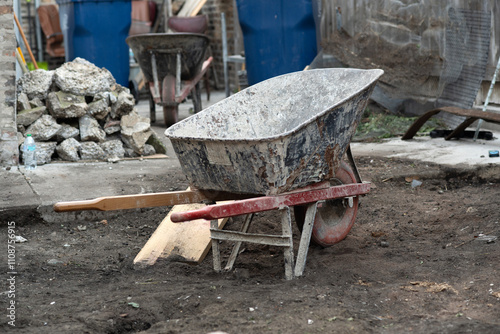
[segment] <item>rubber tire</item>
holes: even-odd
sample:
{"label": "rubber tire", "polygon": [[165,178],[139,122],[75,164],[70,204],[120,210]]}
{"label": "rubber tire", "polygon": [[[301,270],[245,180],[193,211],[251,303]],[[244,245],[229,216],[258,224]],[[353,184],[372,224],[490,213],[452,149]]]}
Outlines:
{"label": "rubber tire", "polygon": [[[313,228],[311,239],[312,242],[323,247],[330,247],[344,239],[351,229],[354,223],[357,213],[359,201],[359,196],[353,197],[352,207],[346,204],[344,199],[337,199],[326,201],[321,206],[318,206]],[[341,165],[336,174],[336,177],[332,180],[332,185],[336,185],[356,183],[356,179],[352,170],[348,164],[342,161]],[[305,220],[306,206],[294,206],[295,219],[298,226],[301,231]]]}
{"label": "rubber tire", "polygon": [[[162,99],[163,103],[170,103],[175,104],[175,76],[168,75],[163,79],[162,90]],[[168,127],[178,122],[178,106],[177,104],[174,106],[163,106],[163,110],[165,125]]]}

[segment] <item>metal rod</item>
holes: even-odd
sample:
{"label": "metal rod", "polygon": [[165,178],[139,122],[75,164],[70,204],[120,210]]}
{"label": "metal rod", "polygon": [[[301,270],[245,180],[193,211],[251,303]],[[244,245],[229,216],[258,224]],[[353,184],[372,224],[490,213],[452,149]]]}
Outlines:
{"label": "metal rod", "polygon": [[44,60],[43,56],[42,39],[40,22],[38,14],[38,9],[40,5],[40,0],[35,0],[35,13],[36,35],[37,45],[38,57],[38,61],[40,62]]}
{"label": "metal rod", "polygon": [[[489,102],[489,100],[493,90],[496,80],[497,75],[500,69],[500,58],[499,58],[490,86],[487,96],[482,109],[485,113]],[[482,125],[483,119],[479,119],[477,127],[474,135],[473,140],[476,141],[481,127]]]}
{"label": "metal rod", "polygon": [[176,62],[176,70],[175,95],[177,98],[180,94],[181,88],[181,52],[177,53]]}
{"label": "metal rod", "polygon": [[154,94],[153,98],[155,99],[159,98],[160,95],[159,90],[159,85],[157,69],[156,58],[154,53],[152,51],[151,56],[152,71],[154,83]]}
{"label": "metal rod", "polygon": [[224,79],[226,97],[230,96],[229,84],[228,71],[227,59],[228,60],[227,39],[227,31],[226,26],[225,13],[221,13],[222,38],[223,56]]}

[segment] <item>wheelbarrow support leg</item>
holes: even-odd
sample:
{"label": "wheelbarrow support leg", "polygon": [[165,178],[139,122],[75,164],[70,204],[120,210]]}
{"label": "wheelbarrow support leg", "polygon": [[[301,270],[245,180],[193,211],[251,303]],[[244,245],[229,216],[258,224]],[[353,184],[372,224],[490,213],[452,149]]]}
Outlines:
{"label": "wheelbarrow support leg", "polygon": [[302,276],[302,275],[305,268],[306,260],[312,232],[315,218],[317,209],[318,202],[311,203],[313,204],[308,205],[306,213],[305,220],[301,236],[295,269],[295,277]]}
{"label": "wheelbarrow support leg", "polygon": [[[234,244],[232,252],[224,269],[224,270],[229,271],[233,270],[232,269],[239,252],[242,242],[238,241]],[[248,214],[245,216],[245,220],[241,230],[242,233],[247,233],[252,220],[253,220],[254,214],[252,213],[253,214]]]}
{"label": "wheelbarrow support leg", "polygon": [[[221,272],[221,261],[219,245],[219,240],[212,238],[212,242],[211,240],[212,245],[213,263],[214,271],[219,272]],[[219,220],[215,219],[211,221],[210,226],[211,230],[217,230],[218,228],[218,221]]]}
{"label": "wheelbarrow support leg", "polygon": [[284,247],[285,276],[286,280],[290,280],[294,278],[293,267],[294,269],[293,237],[292,233],[291,220],[290,209],[287,205],[287,207],[281,210],[282,235],[288,237],[288,246]]}

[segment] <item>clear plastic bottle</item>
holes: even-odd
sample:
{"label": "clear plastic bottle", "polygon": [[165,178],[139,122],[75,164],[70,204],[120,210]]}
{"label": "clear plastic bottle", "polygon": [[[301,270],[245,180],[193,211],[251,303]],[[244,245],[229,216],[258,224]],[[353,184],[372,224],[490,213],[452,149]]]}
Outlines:
{"label": "clear plastic bottle", "polygon": [[33,170],[37,167],[36,152],[36,144],[31,134],[27,134],[26,137],[23,147],[23,157],[24,165],[26,170]]}

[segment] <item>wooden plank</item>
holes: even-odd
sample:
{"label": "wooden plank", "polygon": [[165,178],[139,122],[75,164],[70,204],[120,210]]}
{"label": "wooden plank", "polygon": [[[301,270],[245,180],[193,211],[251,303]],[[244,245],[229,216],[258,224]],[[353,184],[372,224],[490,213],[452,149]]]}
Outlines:
{"label": "wooden plank", "polygon": [[[210,249],[211,244],[210,231],[210,221],[202,219],[188,222],[182,224],[174,223],[170,220],[171,213],[187,211],[204,207],[204,204],[188,204],[186,205],[175,205],[153,234],[134,260],[134,264],[141,266],[153,265],[160,257],[169,260],[194,263],[198,264],[204,259]],[[229,218],[219,219],[219,229],[222,229]]]}
{"label": "wooden plank", "polygon": [[90,200],[63,202],[54,203],[54,211],[59,212],[93,210],[105,211],[152,207],[165,206],[171,206],[179,204],[186,204],[202,202],[208,198],[199,191],[186,190],[186,191],[141,194],[102,197]]}

